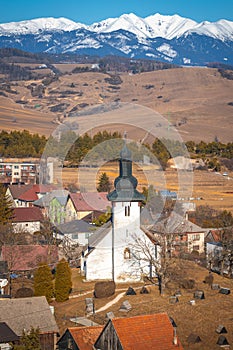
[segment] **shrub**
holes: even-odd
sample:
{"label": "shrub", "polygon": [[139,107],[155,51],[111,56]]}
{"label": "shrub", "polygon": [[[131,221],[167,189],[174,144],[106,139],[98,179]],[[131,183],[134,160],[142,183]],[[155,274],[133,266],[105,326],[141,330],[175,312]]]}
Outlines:
{"label": "shrub", "polygon": [[53,296],[53,278],[52,274],[48,265],[44,263],[41,263],[35,273],[34,278],[34,295],[37,296],[45,296],[48,302],[50,302]]}
{"label": "shrub", "polygon": [[102,281],[95,283],[94,294],[94,296],[97,298],[103,298],[108,297],[112,295],[114,295],[115,291],[115,282],[113,281]]}
{"label": "shrub", "polygon": [[65,301],[69,299],[69,294],[72,288],[71,273],[71,271],[68,262],[63,258],[62,260],[58,262],[56,270],[55,279],[55,295],[56,301],[61,302]]}

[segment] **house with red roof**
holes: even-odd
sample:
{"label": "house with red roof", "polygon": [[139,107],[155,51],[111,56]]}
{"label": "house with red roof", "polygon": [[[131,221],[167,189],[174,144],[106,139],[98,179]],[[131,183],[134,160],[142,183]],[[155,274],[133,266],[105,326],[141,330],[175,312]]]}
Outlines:
{"label": "house with red roof", "polygon": [[58,247],[54,245],[3,245],[2,248],[0,258],[1,261],[7,261],[9,271],[18,273],[27,272],[33,271],[38,268],[38,265],[43,262],[51,266],[51,269],[56,265],[59,259],[58,254]]}
{"label": "house with red roof", "polygon": [[58,341],[57,343],[58,349],[59,350],[75,349],[78,350],[80,349],[85,350],[93,350],[93,345],[103,329],[103,326],[92,326],[88,327],[69,327]]}
{"label": "house with red roof", "polygon": [[94,345],[94,349],[103,350],[149,350],[153,349],[160,350],[174,350],[176,349],[183,350],[183,347],[177,335],[176,328],[172,324],[169,317],[166,313],[157,313],[159,314],[142,315],[126,318],[114,318],[109,320],[100,334]]}
{"label": "house with red roof", "polygon": [[66,208],[66,221],[76,220],[77,219],[79,220],[88,215],[96,211],[106,212],[107,208],[111,206],[111,203],[108,201],[106,192],[85,192],[81,193],[70,193],[67,201]]}
{"label": "house with red roof", "polygon": [[43,222],[44,218],[40,209],[41,208],[33,207],[17,207],[19,208],[14,208],[13,213],[12,223],[15,232],[26,232],[32,234],[35,232],[40,231],[41,225],[42,221]]}
{"label": "house with red roof", "polygon": [[7,189],[6,194],[12,201],[15,207],[28,207],[33,206],[33,202],[37,200],[55,189],[56,189],[56,186],[52,184],[45,185],[43,184],[33,184],[35,185],[30,184],[26,185],[18,184],[11,184],[13,185],[9,185]]}

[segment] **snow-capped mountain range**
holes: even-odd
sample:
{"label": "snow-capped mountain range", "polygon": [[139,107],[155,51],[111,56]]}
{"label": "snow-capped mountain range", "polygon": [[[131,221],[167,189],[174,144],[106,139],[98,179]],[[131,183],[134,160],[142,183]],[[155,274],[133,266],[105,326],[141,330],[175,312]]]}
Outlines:
{"label": "snow-capped mountain range", "polygon": [[149,58],[177,64],[202,65],[214,61],[233,65],[233,22],[222,19],[216,22],[205,22],[198,23],[193,20],[176,15],[168,16],[157,14],[142,18],[132,14],[124,14],[118,18],[111,18],[89,25],[75,22],[65,18],[41,18],[18,22],[0,24],[0,47],[13,47],[32,52],[67,53],[72,53],[96,55],[121,55],[133,58]]}

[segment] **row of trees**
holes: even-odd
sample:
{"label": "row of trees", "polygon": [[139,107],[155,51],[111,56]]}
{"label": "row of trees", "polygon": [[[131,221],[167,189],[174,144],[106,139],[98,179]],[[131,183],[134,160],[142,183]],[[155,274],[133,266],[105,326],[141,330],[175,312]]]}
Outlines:
{"label": "row of trees", "polygon": [[[31,134],[27,130],[21,131],[13,131],[9,132],[3,131],[0,132],[0,155],[4,157],[40,157],[44,151],[46,145],[46,155],[65,158],[66,162],[69,166],[78,166],[88,153],[87,161],[94,162],[101,158],[106,160],[118,158],[119,154],[119,150],[122,145],[121,134],[118,132],[110,132],[106,131],[98,132],[92,137],[87,133],[83,135],[79,136],[72,130],[66,130],[57,138],[52,136],[48,139],[44,136],[40,136],[37,134]],[[184,144],[177,140],[159,139],[157,137],[151,145],[147,144],[143,149],[135,143],[130,143],[129,146],[134,155],[134,161],[141,161],[148,148],[148,157],[152,153],[158,160],[162,168],[165,169],[170,158],[183,155],[186,148],[192,157],[200,157],[206,160],[207,167],[220,170],[220,159],[233,160],[233,143],[229,143],[225,144],[218,141],[217,139],[213,142],[207,143],[203,141],[196,143],[193,141],[189,141]],[[63,150],[67,150],[65,155]],[[172,149],[172,154],[168,151]],[[113,140],[107,143],[104,142]]]}
{"label": "row of trees", "polygon": [[197,207],[195,212],[191,213],[190,212],[189,219],[194,222],[201,227],[206,228],[214,227],[217,228],[224,228],[233,226],[233,216],[231,212],[226,210],[217,210],[207,205],[202,205]]}
{"label": "row of trees", "polygon": [[8,132],[4,130],[0,132],[0,156],[5,157],[39,157],[42,155],[45,145],[47,141],[45,136],[40,136],[37,134],[30,134],[28,130],[20,131],[14,131]]}

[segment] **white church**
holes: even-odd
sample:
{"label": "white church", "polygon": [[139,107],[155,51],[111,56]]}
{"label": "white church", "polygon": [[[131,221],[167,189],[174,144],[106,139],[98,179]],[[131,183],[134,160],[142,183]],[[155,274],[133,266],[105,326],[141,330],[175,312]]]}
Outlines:
{"label": "white church", "polygon": [[156,256],[157,250],[155,245],[149,235],[142,230],[140,224],[140,216],[141,204],[144,199],[143,195],[137,191],[137,180],[132,174],[132,164],[131,153],[125,144],[120,154],[119,165],[119,175],[115,180],[114,185],[115,189],[108,195],[108,200],[111,201],[112,209],[112,220],[104,225],[90,236],[88,246],[83,252],[81,260],[81,271],[87,281],[98,280],[112,280],[116,282],[129,282],[140,281],[146,275],[152,274],[152,267],[149,256],[153,255],[153,259],[157,258]]}

